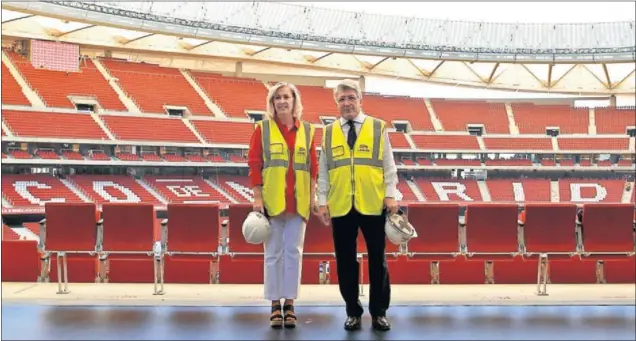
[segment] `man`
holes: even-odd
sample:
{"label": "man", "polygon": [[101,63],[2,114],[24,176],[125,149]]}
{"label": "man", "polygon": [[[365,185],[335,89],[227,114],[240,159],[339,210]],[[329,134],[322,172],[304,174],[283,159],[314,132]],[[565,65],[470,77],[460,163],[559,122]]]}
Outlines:
{"label": "man", "polygon": [[332,225],[340,292],[346,304],[347,319],[344,325],[346,330],[358,330],[361,326],[361,317],[363,310],[359,297],[359,264],[357,260],[357,242],[358,228],[362,231],[368,249],[368,263],[370,279],[370,299],[369,306],[373,329],[385,331],[392,327],[386,316],[390,301],[390,284],[385,252],[386,237],[384,228],[387,212],[396,213],[398,208],[395,198],[397,191],[397,173],[388,136],[384,122],[361,112],[362,92],[357,82],[350,80],[343,80],[334,90],[334,97],[341,115],[339,119],[326,126],[323,135],[322,151],[319,160],[318,193],[319,215],[324,225]]}

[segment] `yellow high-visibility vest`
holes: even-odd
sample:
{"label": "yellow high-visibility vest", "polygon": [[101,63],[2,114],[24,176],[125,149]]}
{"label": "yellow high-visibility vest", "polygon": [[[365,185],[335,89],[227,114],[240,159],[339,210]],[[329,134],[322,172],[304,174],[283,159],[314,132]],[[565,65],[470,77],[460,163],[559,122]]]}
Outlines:
{"label": "yellow high-visibility vest", "polygon": [[[286,175],[288,171],[290,156],[287,144],[275,121],[267,119],[259,122],[262,134],[263,158],[264,162],[262,172],[263,183],[262,194],[264,207],[270,216],[276,216],[284,212],[286,207]],[[314,137],[315,127],[308,122],[301,122],[296,135],[296,139],[293,157],[293,166],[295,178],[295,194],[298,214],[308,220],[310,211],[310,161],[310,144]]]}
{"label": "yellow high-visibility vest", "polygon": [[337,120],[325,127],[322,144],[322,151],[326,156],[330,187],[328,195],[328,206],[331,218],[345,216],[354,206],[359,213],[366,215],[380,215],[384,208],[385,189],[383,165],[384,140],[383,136],[386,122],[371,117],[367,117],[363,123],[352,151],[349,147],[339,120]]}

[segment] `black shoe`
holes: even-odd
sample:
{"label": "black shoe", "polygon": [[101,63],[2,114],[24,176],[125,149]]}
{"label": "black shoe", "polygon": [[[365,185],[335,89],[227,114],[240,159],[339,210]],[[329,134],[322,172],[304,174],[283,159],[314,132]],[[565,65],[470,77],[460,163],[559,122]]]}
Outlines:
{"label": "black shoe", "polygon": [[349,316],[345,322],[344,327],[345,330],[353,331],[354,330],[359,330],[361,327],[361,317]]}
{"label": "black shoe", "polygon": [[391,329],[391,325],[387,318],[385,316],[381,316],[379,317],[373,317],[372,320],[372,325],[373,329],[381,331],[387,331]]}

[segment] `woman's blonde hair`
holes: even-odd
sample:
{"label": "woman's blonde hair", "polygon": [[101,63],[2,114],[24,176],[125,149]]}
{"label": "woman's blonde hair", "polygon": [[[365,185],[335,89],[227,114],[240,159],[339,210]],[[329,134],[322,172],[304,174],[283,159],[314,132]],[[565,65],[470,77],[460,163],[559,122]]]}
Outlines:
{"label": "woman's blonde hair", "polygon": [[294,106],[292,110],[292,116],[300,121],[303,111],[303,107],[300,92],[294,84],[284,82],[280,82],[270,88],[267,97],[267,108],[266,115],[268,119],[273,119],[275,116],[275,107],[273,102],[275,94],[280,88],[285,87],[289,88],[292,93],[294,100]]}

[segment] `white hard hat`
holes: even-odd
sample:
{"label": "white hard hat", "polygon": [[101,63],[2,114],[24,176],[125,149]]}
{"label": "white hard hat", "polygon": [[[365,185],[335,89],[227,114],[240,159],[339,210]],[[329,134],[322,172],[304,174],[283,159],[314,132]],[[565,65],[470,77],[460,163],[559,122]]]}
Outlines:
{"label": "white hard hat", "polygon": [[404,215],[402,210],[398,210],[398,213],[394,214],[389,214],[386,219],[385,228],[385,232],[387,237],[392,244],[399,245],[408,242],[410,239],[418,237],[417,233],[414,227],[409,223]]}
{"label": "white hard hat", "polygon": [[244,222],[242,226],[242,232],[245,239],[247,243],[254,244],[260,244],[264,242],[268,237],[271,231],[271,227],[269,221],[262,213],[255,211],[249,213]]}

